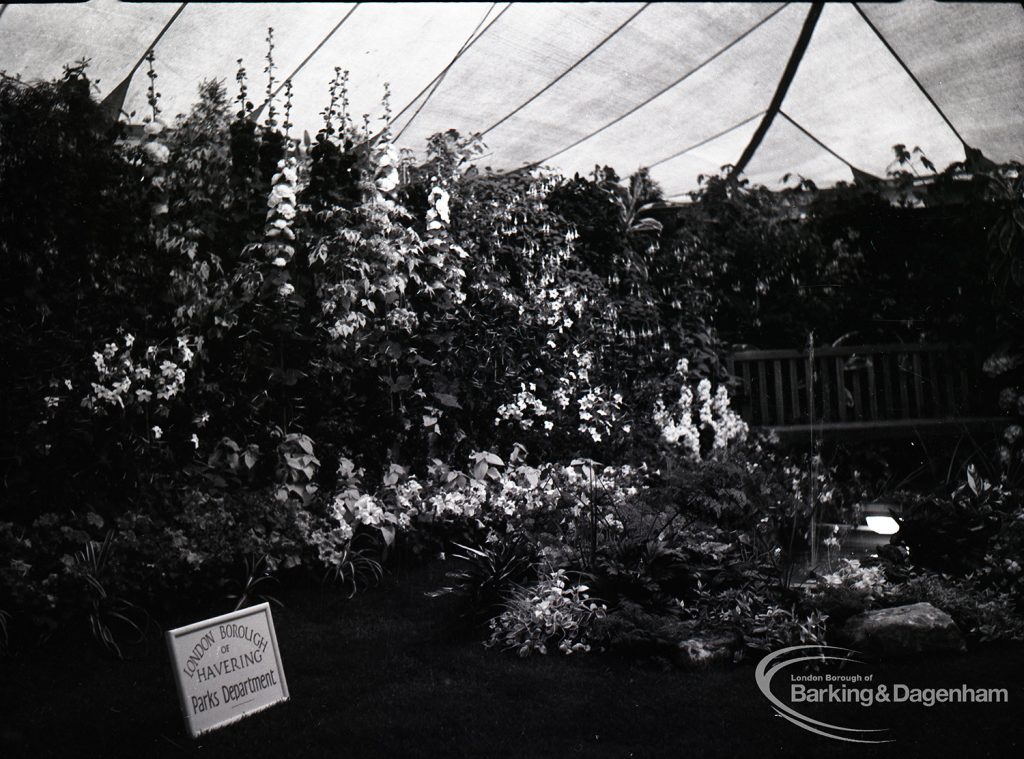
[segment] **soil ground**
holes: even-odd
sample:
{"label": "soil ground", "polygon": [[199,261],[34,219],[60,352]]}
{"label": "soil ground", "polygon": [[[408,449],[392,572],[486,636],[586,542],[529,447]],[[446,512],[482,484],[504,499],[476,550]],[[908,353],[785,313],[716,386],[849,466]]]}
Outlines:
{"label": "soil ground", "polygon": [[894,743],[872,746],[850,744],[814,735],[778,717],[756,686],[751,662],[688,673],[602,655],[517,657],[485,649],[479,641],[452,633],[450,600],[427,598],[424,592],[442,585],[443,565],[391,575],[383,585],[349,601],[332,588],[287,589],[281,595],[286,605],[273,613],[292,700],[194,741],[188,737],[179,711],[166,650],[159,635],[129,650],[130,660],[107,658],[86,635],[77,643],[53,644],[0,659],[0,757],[171,757],[192,755],[246,757],[517,757],[747,757],[797,756],[1018,757],[1024,745],[1024,647],[980,646],[968,653],[875,664],[888,680],[922,688],[960,686],[1009,689],[1007,704],[884,704],[861,710],[863,718],[851,707],[807,713],[863,727],[886,727]]}

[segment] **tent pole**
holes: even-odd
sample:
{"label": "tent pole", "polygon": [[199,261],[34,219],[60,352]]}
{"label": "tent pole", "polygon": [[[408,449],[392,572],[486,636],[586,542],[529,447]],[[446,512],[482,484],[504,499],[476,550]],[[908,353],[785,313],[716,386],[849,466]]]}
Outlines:
{"label": "tent pole", "polygon": [[757,150],[779,111],[812,37],[814,29],[824,7],[824,3],[819,1],[812,4],[772,100],[762,120],[739,159],[728,175],[728,181],[735,182]]}
{"label": "tent pole", "polygon": [[737,45],[789,6],[788,2],[773,11],[732,41],[692,68],[687,71],[671,83],[653,95],[607,123],[575,141],[571,144],[552,153],[541,159],[514,170],[515,171],[531,170],[568,151],[624,120],[688,79],[693,75]]}

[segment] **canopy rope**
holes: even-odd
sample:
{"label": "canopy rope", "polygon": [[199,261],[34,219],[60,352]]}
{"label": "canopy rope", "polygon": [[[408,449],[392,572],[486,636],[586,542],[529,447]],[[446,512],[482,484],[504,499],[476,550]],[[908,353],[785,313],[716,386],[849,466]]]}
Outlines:
{"label": "canopy rope", "polygon": [[643,168],[650,169],[662,164],[666,163],[715,140],[747,124],[757,118],[763,115],[766,111],[760,111],[735,124],[681,150],[667,157],[654,162]]}
{"label": "canopy rope", "polygon": [[607,43],[652,4],[647,2],[620,24],[611,32],[607,35],[595,46],[563,72],[544,87],[512,111],[507,114],[482,132],[481,136],[488,134],[529,105],[555,85],[583,63]]}
{"label": "canopy rope", "polygon": [[114,89],[110,91],[100,104],[102,111],[115,121],[122,112],[132,78],[142,64],[185,9],[188,3],[183,1],[144,51],[127,75]]}
{"label": "canopy rope", "polygon": [[479,23],[447,66],[411,101],[389,122],[389,126],[394,123],[426,92],[426,96],[409,119],[395,137],[395,142],[401,137],[412,122],[416,119],[457,61],[511,8],[514,3],[510,2],[480,30],[497,3],[493,3]]}
{"label": "canopy rope", "polygon": [[970,147],[944,112],[906,63],[896,51],[877,27],[871,21],[858,3],[854,2],[853,5],[865,22],[899,64],[951,130],[967,151]]}
{"label": "canopy rope", "polygon": [[746,31],[703,61],[683,74],[671,83],[624,113],[566,146],[543,158],[518,169],[516,171],[529,170],[535,168],[583,143],[632,115],[686,80],[741,42],[781,12],[789,3],[787,2],[762,19]]}
{"label": "canopy rope", "polygon": [[281,83],[265,101],[258,107],[254,113],[253,118],[257,119],[262,111],[273,99],[277,97],[284,88],[305,66],[321,49],[331,38],[345,23],[354,12],[362,3],[357,1],[344,15],[341,19],[316,46]]}
{"label": "canopy rope", "polygon": [[728,175],[729,180],[734,181],[743,171],[757,150],[779,111],[813,35],[813,31],[824,8],[824,3],[819,1],[812,4],[772,99],[764,116],[737,162]]}
{"label": "canopy rope", "polygon": [[780,109],[779,114],[810,139],[816,144],[851,169],[855,177],[859,178],[868,177],[872,179],[878,180],[879,178],[857,167],[818,138],[784,111]]}

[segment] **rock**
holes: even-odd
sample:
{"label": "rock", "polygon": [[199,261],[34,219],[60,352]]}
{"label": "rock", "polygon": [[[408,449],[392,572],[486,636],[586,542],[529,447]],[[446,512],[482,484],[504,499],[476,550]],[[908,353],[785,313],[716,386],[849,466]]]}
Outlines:
{"label": "rock", "polygon": [[594,637],[610,649],[632,655],[666,657],[674,655],[678,641],[693,636],[696,624],[673,616],[650,613],[637,604],[628,601],[622,603],[595,624]]}
{"label": "rock", "polygon": [[948,614],[926,602],[865,612],[849,618],[837,634],[837,641],[855,650],[897,656],[926,652],[953,651],[963,651],[965,647],[959,628]]}
{"label": "rock", "polygon": [[597,624],[594,632],[596,641],[608,649],[632,656],[647,657],[671,663],[677,667],[690,669],[732,662],[736,653],[743,645],[743,637],[736,631],[718,631],[698,632],[698,622],[678,618],[672,615],[652,613],[629,601],[622,603]]}
{"label": "rock", "polygon": [[673,659],[677,666],[688,668],[696,668],[733,662],[736,651],[743,645],[742,636],[733,631],[725,631],[679,641]]}

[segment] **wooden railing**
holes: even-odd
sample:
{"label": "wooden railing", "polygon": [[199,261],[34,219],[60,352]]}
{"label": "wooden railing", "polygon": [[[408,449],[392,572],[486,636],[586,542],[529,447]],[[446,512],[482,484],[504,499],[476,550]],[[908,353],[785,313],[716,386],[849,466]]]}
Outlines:
{"label": "wooden railing", "polygon": [[735,404],[751,427],[770,427],[781,431],[874,429],[917,428],[940,425],[957,425],[969,421],[993,422],[999,414],[979,371],[980,358],[971,347],[897,344],[891,345],[824,347],[809,351],[787,350],[761,350],[736,352],[727,359],[730,372],[741,382]]}

